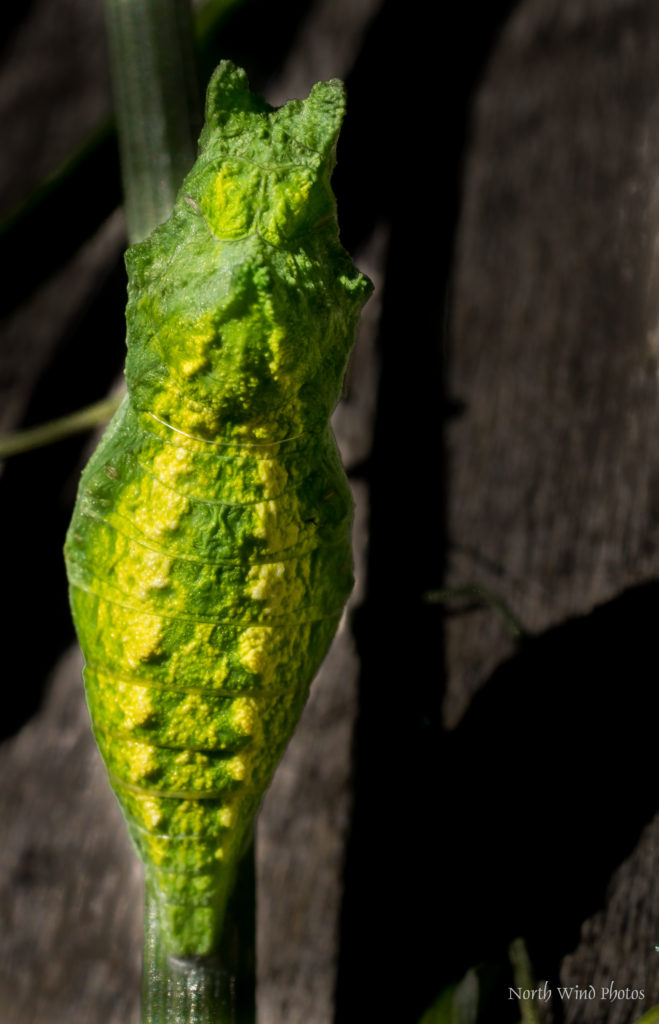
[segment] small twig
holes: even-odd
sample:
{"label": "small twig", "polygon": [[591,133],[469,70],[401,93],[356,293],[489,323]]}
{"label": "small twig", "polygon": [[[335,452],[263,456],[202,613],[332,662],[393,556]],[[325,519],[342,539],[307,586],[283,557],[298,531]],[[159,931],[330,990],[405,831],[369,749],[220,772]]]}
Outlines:
{"label": "small twig", "polygon": [[659,1024],[659,1005],[656,1005],[645,1012],[642,1017],[635,1021],[635,1024]]}
{"label": "small twig", "polygon": [[466,597],[475,598],[480,606],[488,606],[496,610],[502,617],[512,638],[517,642],[528,636],[528,632],[507,603],[502,597],[481,584],[469,584],[455,587],[449,587],[427,592],[424,596],[424,600],[428,603],[447,604],[456,599]]}
{"label": "small twig", "polygon": [[[512,941],[509,947],[509,958],[512,966],[516,988],[532,992],[535,986],[535,981],[532,967],[524,939],[520,937]],[[522,1018],[522,1024],[541,1024],[539,1005],[536,999],[532,997],[519,999]]]}
{"label": "small twig", "polygon": [[116,394],[68,415],[30,428],[0,437],[0,459],[39,448],[53,443],[75,434],[107,423],[118,407],[122,399],[123,394]]}

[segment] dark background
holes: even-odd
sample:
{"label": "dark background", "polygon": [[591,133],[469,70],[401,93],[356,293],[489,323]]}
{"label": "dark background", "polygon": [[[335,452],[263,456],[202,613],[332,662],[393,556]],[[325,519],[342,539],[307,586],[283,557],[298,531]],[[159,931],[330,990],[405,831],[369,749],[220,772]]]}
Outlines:
{"label": "dark background", "polygon": [[[276,104],[335,74],[347,81],[349,105],[334,179],[344,244],[375,282],[335,425],[358,504],[355,538],[358,579],[349,621],[336,642],[264,806],[258,831],[260,1024],[347,1024],[364,1018],[414,1024],[442,987],[478,963],[491,988],[485,1021],[515,1021],[519,1008],[508,1000],[507,945],[523,934],[538,976],[555,985],[595,985],[597,1000],[553,1000],[546,1021],[628,1023],[659,998],[656,875],[656,611],[659,600],[659,489],[657,372],[659,12],[651,0],[526,0],[452,5],[450,10],[391,0],[304,0],[277,5],[249,0],[220,29],[203,55],[204,77],[222,56],[245,65],[252,85]],[[3,599],[3,707],[0,754],[0,1024],[124,1024],[138,1020],[141,880],[90,737],[68,611],[61,548],[88,437],[6,461],[0,475]],[[105,396],[123,366],[124,246],[116,158],[109,138],[68,182],[2,235],[0,425],[5,431],[63,414]],[[100,2],[35,0],[2,12],[0,207],[7,215],[101,123],[111,109]],[[509,603],[528,632],[516,646],[496,609],[454,599],[446,614],[424,597],[429,590],[478,583]],[[599,999],[610,982],[645,991],[645,1001]]]}

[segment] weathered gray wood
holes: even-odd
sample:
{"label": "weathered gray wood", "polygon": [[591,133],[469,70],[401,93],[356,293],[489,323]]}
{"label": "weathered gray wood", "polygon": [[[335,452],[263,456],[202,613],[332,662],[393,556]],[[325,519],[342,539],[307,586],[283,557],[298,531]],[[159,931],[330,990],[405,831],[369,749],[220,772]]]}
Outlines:
{"label": "weathered gray wood", "polygon": [[95,1020],[116,1024],[135,1024],[139,1019],[141,924],[141,874],[92,737],[80,684],[81,656],[74,650],[63,659],[52,679],[47,698],[37,716],[0,750],[0,820],[3,824],[0,851],[0,918],[3,922],[0,967],[0,1020],[7,1024],[85,1024]]}
{"label": "weathered gray wood", "polygon": [[[481,581],[506,598],[530,630],[540,632],[659,575],[659,402],[656,361],[659,8],[642,0],[620,0],[616,3],[527,0],[518,5],[498,41],[475,100],[464,182],[464,200],[456,254],[450,356],[450,394],[465,403],[465,411],[450,427],[449,531],[451,582]],[[659,998],[656,944],[659,931],[655,824],[639,838],[637,850],[615,874],[598,913],[584,924],[579,948],[564,950],[563,983],[596,986],[597,1000],[564,1002],[565,1021],[626,1024]],[[454,725],[495,665],[512,649],[501,622],[490,611],[449,621],[450,682],[446,718]],[[644,987],[645,1003],[599,999],[613,978],[618,988]],[[577,770],[568,802],[580,801],[586,816],[590,799]],[[634,801],[634,791],[611,793],[612,839],[620,801]],[[543,877],[537,877],[527,899],[543,902]],[[550,821],[560,828],[560,806],[548,807],[537,793]],[[527,726],[530,735],[540,726],[541,708]],[[583,735],[584,766],[589,756],[590,737]],[[510,800],[515,805],[515,779],[510,779]],[[582,680],[573,678],[575,702]]]}

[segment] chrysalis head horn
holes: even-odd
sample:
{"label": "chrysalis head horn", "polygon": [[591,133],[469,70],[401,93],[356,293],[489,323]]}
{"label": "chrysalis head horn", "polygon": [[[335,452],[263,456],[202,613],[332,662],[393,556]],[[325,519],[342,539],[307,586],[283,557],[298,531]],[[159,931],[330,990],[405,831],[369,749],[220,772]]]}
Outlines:
{"label": "chrysalis head horn", "polygon": [[205,125],[199,140],[201,149],[205,148],[210,138],[216,135],[219,129],[225,134],[231,135],[243,130],[253,115],[262,115],[272,109],[260,95],[251,92],[246,72],[225,59],[219,65],[211,78],[207,92],[205,118]]}
{"label": "chrysalis head horn", "polygon": [[307,99],[289,102],[276,113],[275,117],[279,127],[283,128],[289,136],[293,138],[306,148],[317,153],[322,157],[334,152],[346,106],[344,85],[338,80],[334,79],[314,85]]}

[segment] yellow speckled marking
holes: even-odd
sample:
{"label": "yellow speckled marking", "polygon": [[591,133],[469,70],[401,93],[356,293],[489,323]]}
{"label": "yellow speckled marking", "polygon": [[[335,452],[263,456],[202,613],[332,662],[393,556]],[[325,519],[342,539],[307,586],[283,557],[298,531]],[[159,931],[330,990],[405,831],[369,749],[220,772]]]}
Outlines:
{"label": "yellow speckled marking", "polygon": [[[138,668],[140,664],[161,653],[161,642],[163,638],[162,623],[158,620],[152,618],[134,617],[122,636],[124,658],[128,666],[133,669]],[[102,606],[104,613],[107,606]]]}
{"label": "yellow speckled marking", "polygon": [[283,493],[286,489],[289,479],[289,475],[285,465],[281,461],[277,461],[273,459],[260,459],[257,463],[257,478],[264,486],[265,491],[264,498],[268,500]]}
{"label": "yellow speckled marking", "polygon": [[262,675],[265,686],[272,681],[275,673],[275,666],[270,656],[269,637],[261,627],[248,627],[241,635],[239,643],[240,660],[251,672]]}
{"label": "yellow speckled marking", "polygon": [[157,763],[155,757],[155,753],[152,748],[142,744],[131,744],[124,750],[124,755],[128,763],[128,779],[132,782],[138,784],[149,778],[153,773],[157,771]]}
{"label": "yellow speckled marking", "polygon": [[300,534],[300,525],[299,516],[295,507],[291,508],[289,515],[281,514],[289,510],[285,507],[292,502],[298,503],[294,496],[285,495],[277,502],[273,500],[263,503],[256,508],[257,519],[255,526],[256,536],[262,536],[266,541],[268,550],[275,553],[287,548],[293,547],[297,542]]}
{"label": "yellow speckled marking", "polygon": [[142,809],[145,825],[149,828],[155,831],[161,823],[163,818],[159,804],[155,799],[149,797],[145,797],[142,802]]}
{"label": "yellow speckled marking", "polygon": [[274,615],[292,614],[295,608],[301,605],[305,595],[304,567],[309,565],[309,559],[298,559],[299,575],[294,575],[290,564],[283,562],[273,562],[253,566],[248,573],[248,592],[255,599],[263,602],[264,612]]}
{"label": "yellow speckled marking", "polygon": [[228,805],[221,808],[219,812],[219,819],[221,824],[226,828],[231,828],[235,820],[235,809],[233,805]]}
{"label": "yellow speckled marking", "polygon": [[[189,499],[177,492],[173,487],[177,476],[187,471],[178,460],[174,467],[165,470],[171,481],[172,486],[158,486],[150,475],[143,474],[136,483],[129,484],[121,495],[117,504],[117,513],[127,519],[132,520],[142,533],[160,540],[179,526],[182,518],[189,509]],[[165,460],[162,455],[154,461],[154,474],[159,475],[163,472]]]}
{"label": "yellow speckled marking", "polygon": [[241,781],[245,779],[247,774],[248,768],[247,764],[244,758],[238,757],[234,757],[226,762],[226,770],[228,775],[237,781]]}
{"label": "yellow speckled marking", "polygon": [[149,691],[142,687],[124,687],[124,698],[123,707],[125,728],[133,729],[148,722],[154,711],[153,703]]}
{"label": "yellow speckled marking", "polygon": [[256,723],[256,709],[253,701],[246,698],[239,697],[233,701],[231,715],[232,725],[239,731],[246,735],[251,735],[254,731]]}
{"label": "yellow speckled marking", "polygon": [[163,557],[157,552],[145,548],[135,549],[136,556],[133,560],[127,559],[121,559],[116,566],[116,577],[119,588],[124,591],[132,594],[139,599],[144,599],[148,597],[150,591],[163,589],[169,582],[168,570],[171,566],[171,560]]}

